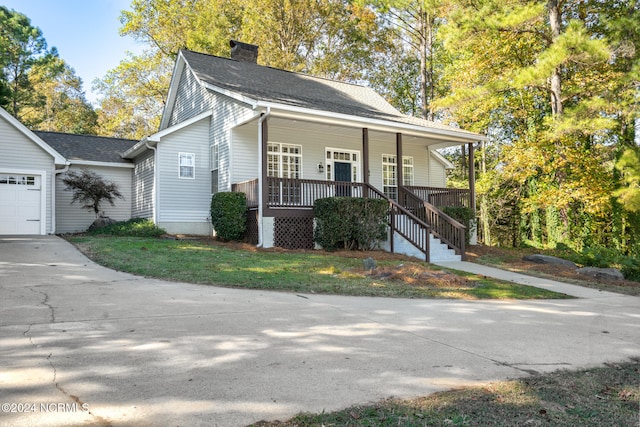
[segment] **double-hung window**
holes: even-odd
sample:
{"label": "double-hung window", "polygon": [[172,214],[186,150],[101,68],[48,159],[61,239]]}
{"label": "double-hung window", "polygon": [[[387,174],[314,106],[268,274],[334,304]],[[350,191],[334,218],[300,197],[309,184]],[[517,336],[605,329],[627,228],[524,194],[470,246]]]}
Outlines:
{"label": "double-hung window", "polygon": [[[383,190],[386,196],[397,201],[398,193],[397,164],[397,156],[395,155],[383,154],[382,159],[383,185]],[[411,186],[414,182],[414,168],[413,157],[403,156],[402,170],[403,174],[403,186]]]}
{"label": "double-hung window", "polygon": [[397,170],[396,155],[391,155],[383,154],[382,157],[383,191],[386,196],[391,199],[397,200],[398,194],[397,174]]}
{"label": "double-hung window", "polygon": [[[267,175],[270,177],[296,179],[301,179],[302,175],[302,150],[301,145],[289,144],[273,142],[269,142],[267,149]],[[295,205],[300,203],[301,199],[301,183],[288,181],[275,185],[271,185],[269,189],[269,201],[274,204],[281,205]]]}
{"label": "double-hung window", "polygon": [[217,144],[211,146],[210,156],[211,155],[210,161],[211,169],[211,193],[214,194],[219,192],[219,145]]}
{"label": "double-hung window", "polygon": [[184,179],[195,179],[195,153],[184,153],[180,152],[179,155],[179,178]]}

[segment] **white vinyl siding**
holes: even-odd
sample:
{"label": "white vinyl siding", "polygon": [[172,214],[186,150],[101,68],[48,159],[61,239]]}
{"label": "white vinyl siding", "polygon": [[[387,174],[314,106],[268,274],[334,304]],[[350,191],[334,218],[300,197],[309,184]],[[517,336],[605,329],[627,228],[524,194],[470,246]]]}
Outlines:
{"label": "white vinyl siding", "polygon": [[[209,217],[210,195],[209,134],[209,119],[207,118],[163,137],[157,146],[158,166],[157,164],[158,184],[156,199],[158,220],[160,227],[165,222],[199,222],[206,223]],[[179,179],[179,157],[180,153],[189,153],[194,155],[194,179]]]}
{"label": "white vinyl siding", "polygon": [[52,232],[52,177],[54,174],[54,164],[53,157],[42,149],[5,119],[0,116],[0,154],[0,173],[3,173],[3,169],[11,172],[23,170],[34,171],[41,171],[44,176],[41,176],[42,192],[44,192],[43,201],[44,208],[42,209],[44,213],[40,219],[42,223],[40,229],[43,234]]}
{"label": "white vinyl siding", "polygon": [[135,167],[132,180],[132,217],[146,218],[153,219],[153,193],[155,184],[154,181],[154,151],[149,150],[135,159]]}
{"label": "white vinyl siding", "polygon": [[443,164],[432,155],[430,155],[430,162],[429,166],[430,172],[429,176],[430,180],[429,185],[435,187],[446,188],[446,170]]}
{"label": "white vinyl siding", "polygon": [[[114,202],[116,206],[112,206],[106,201],[101,204],[101,211],[109,218],[120,221],[127,220],[132,217],[132,168],[116,168],[92,166],[71,166],[69,170],[79,172],[84,168],[96,173],[104,179],[115,183],[124,199],[116,198]],[[71,203],[73,194],[72,190],[67,190],[62,180],[66,174],[58,174],[56,181],[56,219],[57,225],[56,232],[65,233],[86,231],[96,218],[93,212],[83,208],[80,202]]]}
{"label": "white vinyl siding", "polygon": [[169,123],[169,127],[176,124],[183,122],[201,113],[210,109],[215,103],[215,96],[200,85],[190,69],[185,66],[180,79],[173,109]]}

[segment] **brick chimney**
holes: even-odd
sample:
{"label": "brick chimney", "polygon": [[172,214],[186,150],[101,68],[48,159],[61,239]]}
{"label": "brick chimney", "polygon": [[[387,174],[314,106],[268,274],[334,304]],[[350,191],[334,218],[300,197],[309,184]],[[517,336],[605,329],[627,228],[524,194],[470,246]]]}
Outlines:
{"label": "brick chimney", "polygon": [[234,40],[230,40],[231,54],[231,58],[238,61],[243,62],[247,62],[256,64],[258,55],[258,46],[245,43]]}

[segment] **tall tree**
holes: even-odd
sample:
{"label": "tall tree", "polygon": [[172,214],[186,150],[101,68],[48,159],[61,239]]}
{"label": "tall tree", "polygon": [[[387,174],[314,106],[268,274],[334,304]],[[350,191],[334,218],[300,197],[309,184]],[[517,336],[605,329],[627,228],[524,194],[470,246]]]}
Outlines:
{"label": "tall tree", "polygon": [[34,94],[34,102],[30,105],[23,108],[22,113],[22,121],[33,129],[80,134],[96,134],[97,115],[92,106],[86,99],[82,86],[82,80],[76,75],[74,70],[62,58],[54,57],[49,62],[37,64],[29,71],[29,78]]}
{"label": "tall tree", "polygon": [[140,139],[157,131],[161,114],[164,107],[172,66],[172,60],[159,53],[157,49],[147,51],[140,55],[128,54],[127,59],[122,61],[115,69],[109,71],[105,77],[94,81],[94,89],[102,95],[99,100],[98,119],[98,129],[100,134],[123,138]]}
{"label": "tall tree", "polygon": [[[612,104],[612,89],[622,81],[616,70],[618,59],[613,55],[614,43],[608,38],[611,34],[600,14],[619,2],[549,0],[545,3],[521,0],[507,4],[495,0],[471,1],[455,1],[447,26],[448,48],[457,52],[456,60],[448,75],[453,94],[441,106],[455,107],[455,116],[458,121],[472,120],[476,114],[489,119],[489,128],[502,127],[503,144],[500,173],[504,181],[522,185],[521,211],[527,222],[542,209],[545,213],[547,238],[573,240],[577,243],[575,224],[586,224],[585,217],[599,218],[604,223],[611,208],[613,146],[618,142],[616,108],[622,105],[619,100]],[[532,237],[530,223],[526,235]]]}
{"label": "tall tree", "polygon": [[40,29],[32,25],[30,19],[23,14],[10,9],[4,6],[0,6],[0,65],[2,72],[1,76],[4,83],[4,96],[0,101],[5,109],[16,118],[21,119],[21,111],[23,107],[33,103],[33,92],[31,83],[29,79],[29,72],[35,65],[50,61],[53,57],[57,56],[57,52],[47,50],[47,44]]}
{"label": "tall tree", "polygon": [[[408,58],[413,57],[418,65],[419,85],[419,95],[421,106],[421,117],[432,121],[437,117],[433,103],[441,95],[441,91],[444,89],[440,83],[440,74],[447,57],[438,38],[439,28],[444,21],[444,2],[440,0],[372,0],[363,2],[374,5],[390,27],[398,31],[402,42],[399,47]],[[411,63],[410,59],[404,59],[403,64]]]}

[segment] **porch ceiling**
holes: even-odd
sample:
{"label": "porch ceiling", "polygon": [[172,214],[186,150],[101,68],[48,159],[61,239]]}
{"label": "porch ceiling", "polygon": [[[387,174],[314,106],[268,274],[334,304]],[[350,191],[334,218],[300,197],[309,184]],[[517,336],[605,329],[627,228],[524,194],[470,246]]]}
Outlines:
{"label": "porch ceiling", "polygon": [[446,135],[426,129],[410,129],[398,126],[392,126],[384,124],[368,123],[360,121],[329,118],[310,115],[296,115],[284,113],[277,111],[272,111],[270,117],[269,124],[282,128],[314,130],[329,134],[338,134],[355,131],[359,134],[362,128],[368,128],[372,139],[376,133],[388,135],[389,140],[395,142],[395,133],[403,133],[403,142],[404,146],[415,145],[437,149],[455,146],[472,142],[477,142],[479,138],[470,138],[468,134],[462,135]]}

